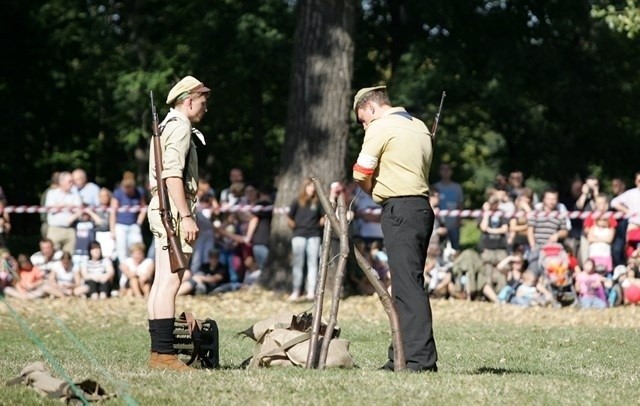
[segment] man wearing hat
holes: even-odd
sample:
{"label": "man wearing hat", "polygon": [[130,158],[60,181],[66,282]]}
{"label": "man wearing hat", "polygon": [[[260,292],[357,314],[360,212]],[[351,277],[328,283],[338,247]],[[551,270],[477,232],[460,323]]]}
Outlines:
{"label": "man wearing hat", "polygon": [[[207,111],[206,105],[210,90],[202,82],[191,76],[186,76],[170,90],[166,102],[172,108],[160,125],[162,152],[162,177],[168,191],[172,215],[176,232],[180,237],[184,254],[190,256],[199,231],[195,219],[195,197],[198,185],[198,167],[196,147],[192,134],[197,136],[204,145],[204,136],[191,125],[199,122]],[[148,216],[150,227],[155,239],[155,276],[148,300],[149,329],[151,340],[151,355],[149,364],[151,368],[187,371],[191,369],[178,359],[173,348],[173,330],[175,311],[175,299],[185,271],[171,272],[168,250],[164,249],[167,245],[167,235],[159,214],[159,201],[157,193],[157,185],[160,180],[156,179],[154,143],[151,144],[149,175],[152,198],[148,208]]]}
{"label": "man wearing hat", "polygon": [[[371,194],[374,200],[382,206],[382,227],[391,273],[392,294],[398,313],[407,370],[417,372],[426,371],[437,372],[437,353],[432,327],[432,317],[429,299],[424,289],[424,268],[428,243],[433,229],[434,213],[429,203],[429,189],[428,178],[432,157],[432,137],[423,121],[409,115],[403,107],[392,107],[384,85],[361,89],[355,96],[353,107],[357,119],[365,128],[365,135],[361,151],[353,168],[353,177],[364,191]],[[389,360],[381,369],[394,370],[393,347],[388,350]]]}

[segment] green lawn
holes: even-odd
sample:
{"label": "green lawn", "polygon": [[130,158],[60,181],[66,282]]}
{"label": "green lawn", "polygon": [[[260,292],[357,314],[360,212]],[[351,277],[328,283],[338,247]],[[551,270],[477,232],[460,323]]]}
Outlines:
{"label": "green lawn", "polygon": [[[253,341],[235,336],[254,322],[288,308],[298,313],[309,308],[310,304],[291,305],[269,292],[250,292],[211,298],[180,298],[179,310],[194,310],[197,316],[216,318],[220,327],[222,368],[218,370],[197,370],[186,375],[147,370],[148,339],[144,301],[119,298],[100,303],[86,300],[45,300],[27,303],[14,300],[0,303],[0,375],[4,381],[17,376],[22,367],[37,360],[58,362],[74,380],[95,379],[108,389],[121,395],[110,404],[164,405],[169,404],[207,405],[212,404],[471,404],[638,404],[640,365],[639,310],[635,308],[622,308],[593,311],[570,309],[521,309],[516,307],[454,301],[433,301],[435,331],[440,360],[438,374],[390,373],[376,370],[384,363],[389,337],[388,323],[378,300],[372,297],[349,298],[341,302],[340,322],[343,338],[351,339],[351,351],[358,365],[358,369],[321,371],[298,368],[274,368],[246,371],[237,366],[251,354]],[[26,387],[7,387],[0,390],[0,404],[42,404],[43,399]],[[46,357],[11,314],[7,302],[48,350]]]}

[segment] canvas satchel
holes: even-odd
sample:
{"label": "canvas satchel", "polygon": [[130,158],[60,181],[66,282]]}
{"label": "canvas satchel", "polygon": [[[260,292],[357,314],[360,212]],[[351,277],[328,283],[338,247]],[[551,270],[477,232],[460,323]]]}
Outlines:
{"label": "canvas satchel", "polygon": [[[258,367],[279,366],[305,366],[307,358],[311,334],[311,315],[307,313],[296,315],[290,312],[284,312],[265,320],[258,322],[246,330],[240,333],[256,341],[252,357],[242,363],[249,369]],[[333,367],[350,368],[354,367],[355,363],[352,356],[349,352],[349,340],[338,338],[340,329],[336,328],[333,337],[330,342],[326,363],[327,368]],[[320,348],[325,337],[320,335],[318,346]]]}

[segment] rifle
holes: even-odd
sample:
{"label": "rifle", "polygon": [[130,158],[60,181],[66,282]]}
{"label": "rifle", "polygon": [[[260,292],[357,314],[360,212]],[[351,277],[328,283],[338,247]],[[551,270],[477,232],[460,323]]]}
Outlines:
{"label": "rifle", "polygon": [[157,190],[159,202],[159,214],[167,235],[168,245],[161,248],[168,249],[170,262],[171,272],[175,273],[188,268],[188,262],[182,250],[178,235],[176,234],[173,223],[173,217],[170,208],[169,196],[165,181],[162,177],[163,166],[162,165],[162,149],[160,137],[157,112],[154,103],[153,92],[150,90],[150,98],[151,104],[153,137],[154,147],[155,169],[157,184]]}
{"label": "rifle", "polygon": [[433,138],[435,139],[435,137],[441,112],[443,105],[444,99],[446,96],[446,92],[444,91],[443,90],[440,103],[438,111],[435,117],[435,119],[434,124],[433,124],[431,133]]}

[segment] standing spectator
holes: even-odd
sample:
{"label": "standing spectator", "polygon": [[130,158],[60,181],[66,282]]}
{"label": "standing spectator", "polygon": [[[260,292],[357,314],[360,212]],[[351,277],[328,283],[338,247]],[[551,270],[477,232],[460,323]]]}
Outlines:
{"label": "standing spectator", "polygon": [[514,216],[509,219],[509,233],[507,243],[508,243],[509,251],[513,253],[518,247],[522,247],[524,258],[527,259],[530,251],[530,247],[528,241],[528,217],[533,209],[532,208],[532,200],[533,192],[527,188],[515,199],[515,211]]}
{"label": "standing spectator", "polygon": [[100,244],[96,241],[92,241],[89,245],[89,258],[86,263],[81,266],[81,274],[88,287],[88,296],[92,299],[106,299],[111,291],[112,283],[115,275],[115,271],[111,259],[103,256]]}
{"label": "standing spectator", "polygon": [[[130,245],[143,242],[141,228],[146,216],[146,200],[143,192],[136,184],[133,172],[125,172],[119,187],[114,190],[111,202],[111,208],[112,212],[110,229],[114,232],[114,236],[116,247],[116,254],[119,261],[123,261],[127,256]],[[135,212],[131,210],[131,206],[140,206],[139,212]]]}
{"label": "standing spectator", "polygon": [[601,270],[609,274],[613,271],[611,252],[611,244],[615,235],[615,227],[612,227],[608,218],[601,214],[596,220],[594,225],[590,227],[587,235],[588,249],[588,258],[594,261],[596,269]]}
{"label": "standing spectator", "polygon": [[[522,171],[518,170],[514,170],[509,173],[508,179],[508,185],[507,189],[508,193],[513,201],[519,196],[526,191],[524,175]],[[538,197],[534,194],[532,194],[532,206],[538,203]]]}
{"label": "standing spectator", "polygon": [[[46,202],[46,198],[49,192],[50,191],[58,187],[59,177],[60,172],[53,172],[50,181],[49,185],[45,191],[41,194],[40,199],[40,206],[44,207]],[[41,237],[44,238],[47,236],[47,231],[48,227],[47,220],[48,215],[46,211],[40,214],[41,222]]]}
{"label": "standing spectator", "polygon": [[623,213],[627,218],[626,244],[625,245],[627,258],[635,250],[638,244],[640,244],[640,172],[636,172],[635,177],[635,183],[636,187],[628,190],[613,198],[611,202],[612,208]]}
{"label": "standing spectator", "polygon": [[110,190],[104,187],[100,189],[99,196],[99,206],[95,211],[95,216],[92,216],[95,224],[95,238],[101,247],[102,255],[106,258],[113,260],[116,258],[115,253],[115,239],[114,234],[111,230],[111,216],[114,215],[110,209],[112,194]]}
{"label": "standing spectator", "polygon": [[11,229],[11,224],[10,217],[9,213],[5,209],[6,205],[6,201],[4,199],[0,199],[0,248],[6,247],[7,238],[10,233]]}
{"label": "standing spectator", "polygon": [[214,248],[215,240],[215,231],[213,224],[212,213],[213,215],[212,196],[204,192],[199,198],[196,204],[195,211],[196,223],[199,229],[199,232],[195,242],[191,258],[190,267],[191,271],[198,271],[203,264],[207,263],[208,259],[208,253]]}
{"label": "standing spectator", "polygon": [[91,242],[95,240],[95,226],[93,218],[98,216],[91,208],[87,207],[74,213],[74,226],[76,230],[76,242],[74,251],[72,255],[74,266],[79,269],[89,258],[89,246]]}
{"label": "standing spectator", "polygon": [[[464,200],[463,190],[460,184],[452,180],[453,171],[450,164],[444,163],[439,167],[440,180],[433,185],[440,193],[440,209],[451,210],[462,209]],[[445,225],[447,229],[448,238],[454,250],[459,251],[460,229],[461,224],[459,216],[450,216],[445,216]]]}
{"label": "standing spectator", "polygon": [[[628,221],[626,217],[616,218],[617,222],[615,237],[612,246],[612,255],[614,266],[622,265],[626,265],[626,256],[625,251],[626,233],[628,225]],[[614,198],[620,195],[626,191],[626,184],[621,178],[614,178],[611,182],[611,198]],[[609,210],[615,210],[610,203]]]}
{"label": "standing spectator", "polygon": [[613,268],[612,245],[618,221],[612,216],[607,213],[609,205],[609,200],[607,196],[603,194],[599,194],[595,201],[594,210],[584,219],[583,228],[586,244],[588,244],[588,258],[594,259],[596,266],[604,266],[608,273],[612,272]]}
{"label": "standing spectator", "polygon": [[437,245],[441,248],[440,252],[443,253],[443,251],[447,236],[447,230],[444,224],[444,219],[438,215],[439,210],[440,195],[438,189],[432,186],[429,192],[429,200],[430,204],[434,211],[434,228],[429,241],[429,246]]}
{"label": "standing spectator", "polygon": [[355,196],[353,202],[354,215],[356,223],[357,237],[365,243],[365,250],[369,250],[372,243],[377,242],[381,247],[383,244],[383,235],[381,221],[382,209],[380,205],[374,201],[369,194],[362,192],[362,189],[358,186],[355,192]]}
{"label": "standing spectator", "polygon": [[[575,203],[574,210],[582,212],[593,212],[596,208],[596,200],[600,194],[599,181],[594,175],[590,175],[586,179],[580,190],[580,194]],[[576,239],[580,243],[577,245],[578,259],[582,265],[589,256],[590,243],[587,239],[587,233],[584,229],[583,220],[579,218],[571,219],[571,228],[569,235],[572,239]],[[574,250],[576,246],[574,243]]]}
{"label": "standing spectator", "polygon": [[258,270],[264,270],[269,254],[269,245],[272,216],[272,206],[271,197],[269,191],[260,187],[257,201],[255,203],[255,210],[251,211],[252,216],[249,222],[245,241],[251,245],[254,260]]}
{"label": "standing spectator", "polygon": [[68,252],[74,252],[76,237],[76,232],[73,226],[73,211],[82,209],[82,201],[80,197],[73,189],[73,180],[70,172],[61,172],[58,181],[58,187],[47,192],[45,204],[46,208],[50,210],[47,215],[47,238],[52,240],[56,249],[61,249]]}
{"label": "standing spectator", "polygon": [[129,249],[130,255],[123,260],[120,264],[120,279],[119,283],[121,296],[126,296],[129,292],[135,297],[147,297],[150,291],[154,276],[154,262],[151,258],[146,258],[146,247],[142,242],[132,244]]}
{"label": "standing spectator", "polygon": [[[362,89],[355,95],[353,107],[355,115],[366,131],[361,151],[353,168],[353,177],[364,191],[372,195],[373,199],[383,207],[381,223],[391,271],[392,296],[396,304],[406,361],[405,368],[415,372],[437,372],[437,351],[433,333],[431,308],[429,298],[424,289],[424,277],[423,272],[426,260],[428,242],[433,229],[434,213],[428,201],[429,187],[428,179],[433,153],[433,138],[423,121],[411,116],[403,107],[392,107],[384,86]],[[386,370],[394,370],[394,351],[391,345],[388,351],[388,360],[382,368]],[[446,192],[438,186],[442,198]]]}
{"label": "standing spectator", "polygon": [[490,196],[488,203],[488,210],[484,212],[479,227],[482,233],[481,240],[481,257],[483,264],[486,286],[482,287],[483,292],[487,298],[494,302],[498,302],[497,293],[499,293],[506,284],[506,274],[500,271],[497,266],[503,259],[507,257],[507,243],[508,225],[509,219],[498,211],[500,201],[498,196]]}
{"label": "standing spectator", "polygon": [[[224,206],[232,206],[238,203],[239,197],[231,192],[231,186],[229,186],[221,191],[220,198],[220,204]],[[244,178],[242,169],[235,167],[229,171],[229,177],[230,185],[232,185],[235,183],[244,183]]]}
{"label": "standing spectator", "polygon": [[539,212],[529,218],[528,240],[531,250],[529,258],[529,268],[539,277],[542,271],[538,262],[540,249],[545,245],[551,243],[559,242],[565,239],[568,235],[567,224],[567,220],[562,217],[562,213],[559,209],[558,192],[552,189],[544,191],[542,205]]}
{"label": "standing spectator", "polygon": [[287,219],[288,224],[293,231],[293,237],[291,241],[293,260],[292,268],[293,280],[293,290],[288,300],[295,301],[300,299],[304,275],[303,270],[306,258],[307,271],[306,284],[306,299],[313,300],[315,294],[322,229],[324,221],[324,212],[317,196],[314,183],[310,178],[305,178],[301,185],[299,194],[290,207]]}
{"label": "standing spectator", "polygon": [[81,168],[77,168],[72,172],[72,176],[75,190],[80,196],[84,205],[94,208],[100,204],[99,195],[100,187],[96,184],[92,182],[88,182],[87,176],[85,171]]}
{"label": "standing spectator", "polygon": [[39,241],[39,251],[31,255],[30,260],[33,266],[41,270],[46,277],[49,273],[53,264],[54,263],[62,258],[63,250],[55,250],[53,242],[50,239],[44,238]]}

